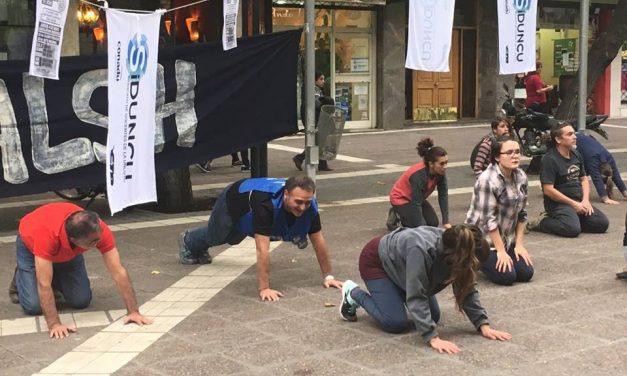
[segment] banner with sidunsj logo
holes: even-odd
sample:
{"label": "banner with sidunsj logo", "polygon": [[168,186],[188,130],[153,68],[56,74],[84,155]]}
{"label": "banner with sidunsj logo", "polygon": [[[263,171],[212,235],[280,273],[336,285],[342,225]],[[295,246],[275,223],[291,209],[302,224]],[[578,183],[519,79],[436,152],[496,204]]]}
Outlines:
{"label": "banner with sidunsj logo", "polygon": [[499,57],[500,74],[514,74],[535,71],[536,67],[536,28],[537,0],[498,0]]}
{"label": "banner with sidunsj logo", "polygon": [[455,0],[410,0],[408,23],[408,46],[405,67],[409,69],[436,72],[449,72],[449,56],[452,40],[452,34]]}
{"label": "banner with sidunsj logo", "polygon": [[107,195],[112,215],[128,206],[157,200],[154,157],[156,84],[157,84],[157,63],[160,14],[133,14],[107,9],[108,32],[108,111],[109,117],[106,158],[107,174]]}

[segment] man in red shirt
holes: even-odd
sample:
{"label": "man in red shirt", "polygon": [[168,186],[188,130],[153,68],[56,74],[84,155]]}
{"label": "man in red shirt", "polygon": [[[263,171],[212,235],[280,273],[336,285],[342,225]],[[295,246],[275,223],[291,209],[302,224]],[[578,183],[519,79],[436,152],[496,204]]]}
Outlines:
{"label": "man in red shirt", "polygon": [[533,110],[548,114],[550,114],[550,110],[547,105],[547,97],[546,93],[553,90],[553,85],[546,85],[542,80],[540,76],[542,69],[542,63],[539,61],[536,62],[536,71],[529,73],[526,80],[525,85],[527,97],[526,98],[525,105]]}
{"label": "man in red shirt", "polygon": [[134,291],[127,271],[121,263],[112,232],[97,214],[70,203],[52,203],[40,207],[23,217],[20,222],[16,243],[17,268],[14,278],[20,304],[26,314],[35,315],[43,314],[47,324],[50,336],[54,338],[63,338],[76,331],[75,327],[62,324],[56,308],[53,289],[62,293],[66,302],[74,308],[82,309],[89,305],[92,295],[82,253],[95,246],[101,252],[105,264],[124,300],[128,312],[123,323],[135,322],[140,325],[149,324],[153,322],[139,313]]}

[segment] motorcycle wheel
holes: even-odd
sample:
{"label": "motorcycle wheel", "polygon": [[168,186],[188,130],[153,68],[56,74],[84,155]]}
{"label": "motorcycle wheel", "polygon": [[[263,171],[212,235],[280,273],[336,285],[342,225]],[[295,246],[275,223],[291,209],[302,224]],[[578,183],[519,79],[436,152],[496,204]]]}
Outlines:
{"label": "motorcycle wheel", "polygon": [[79,201],[84,199],[89,196],[91,192],[89,189],[75,188],[66,189],[53,192],[60,197],[66,200],[75,201]]}

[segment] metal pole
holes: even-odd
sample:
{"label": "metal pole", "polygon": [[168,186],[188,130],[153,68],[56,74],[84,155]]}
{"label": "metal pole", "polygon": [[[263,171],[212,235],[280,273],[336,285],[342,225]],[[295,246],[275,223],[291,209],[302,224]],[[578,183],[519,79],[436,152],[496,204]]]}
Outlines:
{"label": "metal pole", "polygon": [[305,22],[304,26],[305,38],[305,74],[303,80],[304,80],[306,121],[305,128],[305,143],[306,163],[305,170],[307,175],[315,181],[316,177],[316,166],[318,163],[318,149],[316,145],[315,110],[314,98],[315,64],[314,46],[315,28],[314,20],[315,14],[314,0],[305,0]]}
{"label": "metal pole", "polygon": [[589,0],[580,0],[580,15],[581,19],[580,36],[579,41],[580,45],[579,50],[579,68],[578,77],[579,81],[578,104],[577,130],[585,129],[585,124],[587,101],[587,83],[588,49],[589,12]]}

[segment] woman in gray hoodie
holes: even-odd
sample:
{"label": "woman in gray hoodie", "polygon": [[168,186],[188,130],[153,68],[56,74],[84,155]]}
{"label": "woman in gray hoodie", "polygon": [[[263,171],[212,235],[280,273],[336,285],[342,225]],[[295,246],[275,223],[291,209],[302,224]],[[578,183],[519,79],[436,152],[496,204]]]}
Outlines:
{"label": "woman in gray hoodie", "polygon": [[351,280],[344,281],[340,311],[344,320],[357,322],[356,309],[361,305],[385,332],[398,333],[406,331],[410,325],[407,319],[406,307],[417,329],[428,344],[441,353],[456,353],[460,351],[454,343],[440,339],[436,327],[441,314],[435,295],[452,283],[457,308],[465,313],[474,326],[486,338],[498,340],[510,340],[511,334],[490,328],[487,315],[480,303],[478,293],[475,287],[477,270],[488,254],[489,247],[480,230],[475,225],[457,225],[446,230],[434,227],[400,228],[384,236],[372,239],[362,250],[359,261],[360,274],[370,292],[363,291]]}

